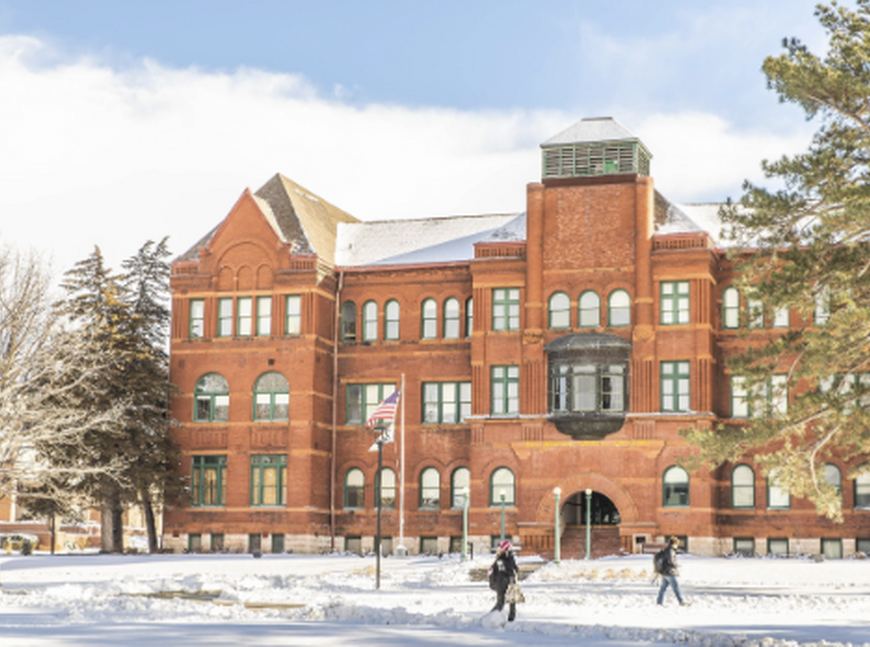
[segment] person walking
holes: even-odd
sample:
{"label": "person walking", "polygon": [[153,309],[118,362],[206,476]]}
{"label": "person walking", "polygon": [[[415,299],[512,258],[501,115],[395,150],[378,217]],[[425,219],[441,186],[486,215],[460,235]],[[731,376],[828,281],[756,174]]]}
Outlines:
{"label": "person walking", "polygon": [[657,604],[662,606],[665,593],[669,585],[673,590],[681,607],[690,605],[685,602],[681,594],[678,581],[679,569],[677,563],[677,550],[679,541],[677,537],[672,536],[669,539],[667,547],[661,551],[656,557],[659,564],[659,570],[661,577],[661,583],[657,599]]}
{"label": "person walking", "polygon": [[[506,601],[506,592],[511,583],[516,582],[518,569],[510,541],[504,539],[499,545],[496,558],[490,569],[494,590],[498,593],[496,603],[492,610],[502,611]],[[516,617],[516,604],[515,600],[509,600],[509,608],[508,621],[513,622]]]}

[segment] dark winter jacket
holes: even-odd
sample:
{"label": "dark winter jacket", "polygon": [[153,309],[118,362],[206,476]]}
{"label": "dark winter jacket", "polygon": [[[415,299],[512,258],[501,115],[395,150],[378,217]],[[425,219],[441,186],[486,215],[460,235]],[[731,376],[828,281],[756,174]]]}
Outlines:
{"label": "dark winter jacket", "polygon": [[676,559],[677,559],[677,549],[673,546],[669,546],[664,552],[664,559],[662,563],[662,567],[661,574],[667,576],[679,576],[679,571]]}
{"label": "dark winter jacket", "polygon": [[498,555],[491,568],[495,576],[495,590],[506,590],[511,581],[516,578],[518,568],[513,553],[510,551]]}

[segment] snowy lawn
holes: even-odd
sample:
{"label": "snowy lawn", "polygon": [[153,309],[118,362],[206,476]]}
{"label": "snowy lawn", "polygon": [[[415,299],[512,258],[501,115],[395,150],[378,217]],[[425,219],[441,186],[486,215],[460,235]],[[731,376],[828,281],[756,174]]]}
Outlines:
{"label": "snowy lawn", "polygon": [[381,589],[376,591],[374,557],[267,555],[258,560],[249,555],[180,555],[134,556],[38,555],[0,557],[0,643],[3,647],[57,645],[85,646],[198,645],[285,645],[304,646],[349,645],[426,646],[458,644],[488,646],[517,645],[615,647],[656,647],[678,643],[708,647],[822,645],[870,645],[870,560],[814,561],[802,559],[720,559],[681,557],[681,588],[691,606],[679,607],[670,591],[662,608],[655,605],[657,586],[652,583],[650,555],[544,564],[534,557],[520,558],[520,564],[543,565],[522,582],[527,603],[520,605],[517,622],[502,625],[501,618],[489,613],[495,597],[485,582],[471,580],[469,569],[486,569],[492,559],[488,555],[463,564],[457,557],[382,559]]}

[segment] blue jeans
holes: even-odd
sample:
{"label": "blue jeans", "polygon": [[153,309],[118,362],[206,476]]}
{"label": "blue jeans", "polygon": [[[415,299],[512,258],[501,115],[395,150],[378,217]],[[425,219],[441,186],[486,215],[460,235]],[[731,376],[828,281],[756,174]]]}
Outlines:
{"label": "blue jeans", "polygon": [[657,604],[661,605],[666,591],[669,585],[671,586],[680,604],[684,602],[681,594],[677,578],[676,576],[668,575],[661,575],[661,584],[657,599]]}

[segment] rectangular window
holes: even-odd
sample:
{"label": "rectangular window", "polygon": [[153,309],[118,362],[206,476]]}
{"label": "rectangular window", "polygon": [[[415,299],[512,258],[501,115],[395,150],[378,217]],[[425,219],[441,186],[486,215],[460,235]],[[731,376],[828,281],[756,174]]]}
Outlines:
{"label": "rectangular window", "polygon": [[227,460],[225,454],[216,456],[192,456],[192,465],[191,492],[193,506],[220,506],[225,505],[226,495],[226,470]]}
{"label": "rectangular window", "polygon": [[517,414],[519,410],[519,366],[513,365],[509,366],[491,366],[491,415],[498,415]]}
{"label": "rectangular window", "polygon": [[190,338],[202,338],[204,335],[204,300],[200,299],[192,299],[190,302],[190,311],[189,334]]}
{"label": "rectangular window", "polygon": [[493,289],[493,321],[492,326],[493,330],[518,330],[520,326],[520,292],[519,288],[500,288],[498,289]]}
{"label": "rectangular window", "polygon": [[661,362],[661,411],[666,412],[685,412],[690,410],[690,363],[687,361]]}
{"label": "rectangular window", "polygon": [[273,506],[286,505],[287,457],[283,455],[251,455],[251,506]]}
{"label": "rectangular window", "polygon": [[252,297],[240,297],[237,301],[238,314],[237,331],[237,336],[251,336],[253,331],[252,328],[253,315],[252,310]]}
{"label": "rectangular window", "polygon": [[193,553],[197,553],[201,552],[202,548],[202,542],[200,533],[190,533],[188,536],[188,552]]}
{"label": "rectangular window", "polygon": [[843,559],[842,540],[838,538],[821,538],[821,554],[827,559]]}
{"label": "rectangular window", "polygon": [[249,534],[248,548],[248,552],[251,553],[262,550],[262,537],[258,532]]}
{"label": "rectangular window", "polygon": [[754,538],[739,538],[735,537],[733,540],[733,552],[746,557],[755,557],[755,542]]}
{"label": "rectangular window", "polygon": [[423,424],[455,424],[465,422],[471,411],[471,382],[429,382],[423,384]]}
{"label": "rectangular window", "polygon": [[273,534],[271,538],[271,554],[280,554],[284,552],[285,548],[285,534]]}
{"label": "rectangular window", "polygon": [[747,388],[745,378],[741,376],[731,376],[731,394],[732,418],[763,417],[767,415],[778,416],[787,416],[788,404],[787,375],[774,375],[768,382],[756,386],[751,389]]}
{"label": "rectangular window", "polygon": [[345,536],[345,552],[362,555],[362,540],[360,536]]}
{"label": "rectangular window", "polygon": [[866,475],[859,475],[854,482],[854,507],[858,509],[870,509],[870,478]]}
{"label": "rectangular window", "polygon": [[768,538],[768,555],[773,555],[787,557],[789,553],[788,538]]}
{"label": "rectangular window", "polygon": [[420,555],[438,555],[438,537],[420,537]]}
{"label": "rectangular window", "polygon": [[789,492],[785,489],[778,486],[775,481],[774,477],[769,477],[767,486],[768,494],[768,509],[788,509],[791,507],[790,496]]}
{"label": "rectangular window", "polygon": [[218,318],[217,337],[231,337],[233,333],[233,298],[220,298],[218,301]]}
{"label": "rectangular window", "polygon": [[346,425],[358,425],[365,424],[369,416],[385,398],[393,393],[397,388],[394,383],[382,383],[378,384],[348,384],[346,391],[346,410],[347,414]]}
{"label": "rectangular window", "polygon": [[224,533],[212,533],[210,537],[211,551],[214,552],[223,552],[225,543],[224,540]]}
{"label": "rectangular window", "polygon": [[663,325],[680,325],[689,323],[689,303],[690,285],[688,281],[673,281],[669,282],[662,282],[660,288],[660,299],[661,303],[660,322]]}
{"label": "rectangular window", "polygon": [[870,538],[856,538],[856,551],[864,553],[866,555],[870,554]]}
{"label": "rectangular window", "polygon": [[764,328],[764,310],[762,302],[756,299],[747,299],[747,322],[749,328]]}
{"label": "rectangular window", "polygon": [[259,336],[267,336],[271,335],[271,326],[272,298],[269,296],[261,296],[257,298],[257,329],[256,334]]}
{"label": "rectangular window", "polygon": [[285,334],[290,335],[299,335],[301,332],[301,297],[298,295],[290,295],[286,297],[286,311]]}
{"label": "rectangular window", "polygon": [[790,324],[789,320],[790,316],[788,307],[782,307],[774,310],[772,322],[772,327],[777,328],[788,328]]}

